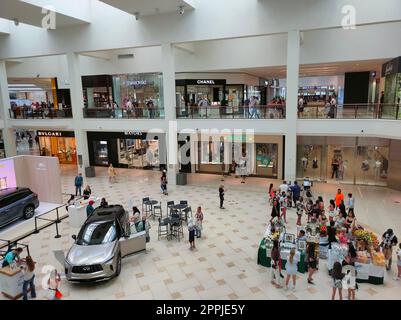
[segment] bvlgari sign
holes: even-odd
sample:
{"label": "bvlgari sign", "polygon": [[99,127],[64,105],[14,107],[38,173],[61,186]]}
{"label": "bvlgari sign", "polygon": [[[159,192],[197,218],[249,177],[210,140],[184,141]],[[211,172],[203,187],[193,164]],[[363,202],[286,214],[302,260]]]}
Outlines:
{"label": "bvlgari sign", "polygon": [[37,132],[37,136],[42,137],[74,137],[74,132],[72,131],[48,131],[38,130]]}

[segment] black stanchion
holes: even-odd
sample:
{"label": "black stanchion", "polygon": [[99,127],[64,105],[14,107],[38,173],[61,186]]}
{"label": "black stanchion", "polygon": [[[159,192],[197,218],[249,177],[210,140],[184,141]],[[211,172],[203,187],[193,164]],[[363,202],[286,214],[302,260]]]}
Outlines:
{"label": "black stanchion", "polygon": [[61,238],[61,234],[60,236],[58,228],[58,224],[57,220],[55,224],[56,226],[56,236],[53,238],[59,239],[57,238]]}
{"label": "black stanchion", "polygon": [[35,231],[32,233],[37,234],[39,233],[39,231],[37,225],[37,218],[36,216],[34,221],[35,223]]}

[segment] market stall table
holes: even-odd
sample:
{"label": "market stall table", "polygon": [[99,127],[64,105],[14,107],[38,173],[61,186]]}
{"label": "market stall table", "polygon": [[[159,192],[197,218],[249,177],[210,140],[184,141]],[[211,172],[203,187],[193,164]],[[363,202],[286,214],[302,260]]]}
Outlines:
{"label": "market stall table", "polygon": [[0,269],[0,286],[2,294],[9,299],[15,300],[20,298],[22,296],[23,288],[24,276],[20,268],[13,269],[9,266]]}
{"label": "market stall table", "polygon": [[[260,244],[258,252],[258,264],[270,268],[271,266],[271,260],[270,256],[271,250],[267,248],[266,249],[265,239],[263,239],[260,243]],[[297,260],[298,260],[298,272],[302,273],[306,273],[305,253],[297,250],[295,255]],[[290,250],[285,249],[281,249],[280,251],[280,255],[282,262],[282,269],[285,270],[285,266],[290,252]]]}

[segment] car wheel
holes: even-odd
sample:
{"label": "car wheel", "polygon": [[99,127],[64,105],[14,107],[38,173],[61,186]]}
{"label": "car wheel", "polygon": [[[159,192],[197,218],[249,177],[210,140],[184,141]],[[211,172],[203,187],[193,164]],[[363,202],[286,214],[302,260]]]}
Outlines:
{"label": "car wheel", "polygon": [[35,208],[34,206],[30,205],[26,206],[23,212],[23,215],[24,219],[29,219],[33,217],[34,216]]}
{"label": "car wheel", "polygon": [[121,259],[122,261],[121,257],[121,253],[119,253],[117,259],[116,268],[115,277],[118,277],[121,271],[121,262],[122,264]]}

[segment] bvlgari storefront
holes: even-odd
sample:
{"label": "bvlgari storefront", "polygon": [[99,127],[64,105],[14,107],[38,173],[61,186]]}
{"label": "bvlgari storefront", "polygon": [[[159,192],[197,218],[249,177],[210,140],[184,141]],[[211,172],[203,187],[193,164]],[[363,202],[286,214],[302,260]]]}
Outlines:
{"label": "bvlgari storefront", "polygon": [[90,165],[95,166],[108,166],[112,163],[114,167],[125,168],[148,169],[160,169],[165,168],[166,159],[165,142],[165,133],[151,133],[132,131],[126,132],[87,132]]}
{"label": "bvlgari storefront", "polygon": [[41,156],[47,156],[58,157],[60,164],[77,164],[76,143],[75,136],[73,131],[59,131],[39,130],[35,133],[39,138],[39,147]]}

